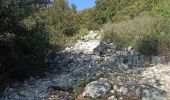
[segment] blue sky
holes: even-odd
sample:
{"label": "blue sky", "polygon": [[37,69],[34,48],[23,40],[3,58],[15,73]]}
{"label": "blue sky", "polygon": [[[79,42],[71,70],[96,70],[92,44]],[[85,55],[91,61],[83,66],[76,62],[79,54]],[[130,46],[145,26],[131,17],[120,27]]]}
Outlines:
{"label": "blue sky", "polygon": [[69,4],[73,4],[72,3],[76,4],[77,8],[78,11],[83,10],[83,9],[93,7],[95,4],[95,0],[68,0]]}

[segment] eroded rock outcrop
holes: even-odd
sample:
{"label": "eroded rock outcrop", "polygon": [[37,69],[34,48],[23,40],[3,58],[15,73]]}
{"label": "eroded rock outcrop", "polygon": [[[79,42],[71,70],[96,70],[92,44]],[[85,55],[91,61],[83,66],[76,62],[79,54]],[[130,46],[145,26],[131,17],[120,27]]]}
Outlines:
{"label": "eroded rock outcrop", "polygon": [[[114,83],[109,83],[104,79],[91,82],[86,87],[84,91],[84,98],[89,96],[93,98],[101,97],[105,97],[109,90],[110,96],[109,100],[113,100],[120,99],[127,100],[126,98],[133,96],[142,100],[146,100],[150,98],[154,100],[166,100],[165,92],[161,92],[166,88],[157,88],[161,86],[155,83],[159,80],[165,83],[169,82],[169,74],[162,74],[164,67],[161,67],[162,70],[156,67],[146,68],[144,66],[144,55],[137,52],[130,46],[125,48],[119,48],[113,43],[108,40],[106,41],[101,41],[100,37],[101,37],[102,32],[97,32],[91,31],[88,35],[83,37],[82,39],[78,41],[76,45],[72,47],[68,47],[60,54],[56,55],[56,57],[50,60],[48,60],[51,64],[50,71],[46,72],[46,77],[40,79],[34,78],[30,78],[29,80],[25,80],[24,84],[13,85],[5,90],[4,94],[1,100],[48,100],[55,91],[59,91],[56,93],[61,93],[60,91],[64,91],[62,94],[66,96],[59,96],[59,98],[71,97],[68,93],[72,87],[76,86],[82,82],[82,81],[91,79],[95,80],[104,76],[109,79],[109,81]],[[162,58],[156,58],[152,57],[154,58],[153,63],[157,64],[161,62]],[[162,99],[153,99],[154,98],[158,98],[155,96],[160,96]],[[58,96],[53,95],[53,97],[57,100]],[[110,90],[112,86],[114,89]],[[132,88],[134,84],[135,88]],[[155,73],[159,72],[159,74]],[[163,77],[159,76],[163,75]],[[82,100],[86,100],[85,98]]]}

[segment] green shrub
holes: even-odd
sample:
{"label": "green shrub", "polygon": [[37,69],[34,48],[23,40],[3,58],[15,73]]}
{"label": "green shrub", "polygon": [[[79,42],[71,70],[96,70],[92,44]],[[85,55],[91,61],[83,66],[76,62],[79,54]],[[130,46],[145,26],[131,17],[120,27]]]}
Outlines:
{"label": "green shrub", "polygon": [[[139,45],[141,49],[140,48],[141,52],[148,53],[160,53],[166,55],[169,59],[170,57],[170,27],[169,29],[170,25],[170,1],[168,0],[161,0],[155,5],[154,5],[151,11],[151,13],[153,16],[157,16],[157,18],[159,18],[155,24],[154,25],[152,29],[152,35],[150,35],[145,38],[143,38],[142,42],[141,40],[141,45]],[[154,43],[155,42],[157,43]]]}
{"label": "green shrub", "polygon": [[165,21],[162,17],[162,20],[157,21],[156,25],[155,23],[152,29],[152,34],[149,35],[144,37],[140,42],[139,40],[139,45],[138,43],[139,49],[140,51],[145,54],[152,54],[156,53],[160,54],[160,53],[165,55],[168,56],[169,56],[170,46],[170,33],[169,24],[170,24],[166,19]]}
{"label": "green shrub", "polygon": [[82,28],[79,30],[79,34],[77,34],[81,37],[85,35],[87,35],[88,31],[86,28]]}
{"label": "green shrub", "polygon": [[170,31],[169,26],[170,28],[170,22],[166,18],[159,16],[158,15],[153,17],[147,14],[139,16],[138,16],[133,19],[129,20],[122,21],[118,23],[115,23],[109,22],[103,26],[104,32],[103,40],[109,39],[113,41],[112,42],[116,43],[117,45],[121,47],[122,46],[132,45],[134,48],[138,50],[144,54],[151,54],[160,53],[168,56],[169,54],[170,48]]}
{"label": "green shrub", "polygon": [[158,5],[156,5],[152,8],[151,13],[154,15],[160,14],[164,17],[168,19],[170,19],[170,8],[169,4],[170,6],[170,1],[168,0],[161,0],[156,4]]}
{"label": "green shrub", "polygon": [[117,15],[112,17],[112,22],[119,22],[130,19],[130,17],[124,15],[120,16],[121,15]]}
{"label": "green shrub", "polygon": [[155,22],[155,18],[152,17],[147,15],[143,15],[141,16],[135,17],[134,19],[128,20],[123,21],[115,23],[109,22],[103,26],[104,34],[103,39],[104,37],[104,41],[105,39],[109,39],[118,44],[118,46],[132,45],[132,46],[136,47],[137,41],[143,37],[144,36],[151,33],[151,31],[152,27]]}
{"label": "green shrub", "polygon": [[154,36],[156,35],[150,35],[152,36],[148,36],[142,37],[144,38],[140,41],[139,42],[138,46],[140,46],[138,48],[141,53],[149,55],[152,54],[156,53],[158,48],[160,44],[159,45],[159,41],[157,37]]}

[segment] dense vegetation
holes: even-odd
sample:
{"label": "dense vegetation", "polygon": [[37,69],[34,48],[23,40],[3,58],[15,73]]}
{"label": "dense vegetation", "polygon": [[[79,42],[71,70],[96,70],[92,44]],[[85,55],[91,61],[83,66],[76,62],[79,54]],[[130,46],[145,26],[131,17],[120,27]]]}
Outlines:
{"label": "dense vegetation", "polygon": [[104,30],[104,34],[103,39],[109,39],[116,43],[120,46],[131,45],[143,53],[147,54],[158,53],[163,53],[167,55],[170,50],[170,6],[169,8],[170,2],[169,0],[96,0],[96,6],[81,11],[77,11],[76,7],[73,3],[70,7],[67,0],[54,0],[52,6],[48,7],[43,7],[39,4],[36,3],[31,0],[22,1],[24,0],[0,0],[0,73],[3,78],[5,74],[14,75],[27,75],[30,73],[34,73],[48,66],[45,61],[48,57],[58,52],[60,48],[69,43],[71,43],[81,36],[87,33],[87,30],[97,30],[101,28]]}
{"label": "dense vegetation", "polygon": [[0,33],[0,71],[2,78],[13,73],[19,77],[20,79],[21,75],[25,75],[34,70],[30,70],[33,69],[35,70],[40,68],[35,66],[39,66],[44,65],[44,60],[48,52],[49,44],[49,35],[47,31],[45,29],[45,24],[41,22],[37,20],[39,19],[34,18],[34,21],[31,22],[33,26],[28,26],[30,25],[26,23],[24,24],[25,18],[26,20],[29,16],[33,16],[33,14],[38,12],[38,6],[34,5],[33,3],[29,1],[15,0],[1,0],[0,5]]}
{"label": "dense vegetation", "polygon": [[[107,24],[105,24],[103,28],[105,33],[104,35],[104,39],[108,39],[109,38],[114,42],[115,42],[120,46],[131,45],[133,46],[141,52],[148,55],[153,54],[162,54],[162,53],[168,56],[170,43],[170,37],[169,32],[170,34],[169,25],[170,25],[169,18],[170,10],[169,6],[170,2],[167,0],[132,0],[132,2],[126,2],[122,3],[123,5],[122,9],[117,10],[113,16]],[[119,9],[119,4],[118,7]]]}

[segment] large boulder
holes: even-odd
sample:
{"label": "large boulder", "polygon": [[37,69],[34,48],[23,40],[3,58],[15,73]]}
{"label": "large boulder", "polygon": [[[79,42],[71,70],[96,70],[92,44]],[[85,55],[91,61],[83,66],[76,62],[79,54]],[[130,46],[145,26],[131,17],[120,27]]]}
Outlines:
{"label": "large boulder", "polygon": [[85,88],[84,92],[83,93],[84,98],[85,97],[89,97],[94,99],[95,98],[101,97],[105,95],[109,90],[110,92],[111,86],[111,85],[107,80],[107,79],[102,78],[97,81],[94,81],[88,84],[87,85]]}
{"label": "large boulder", "polygon": [[158,88],[152,86],[149,86],[145,87],[142,91],[141,96],[142,100],[168,100],[166,96],[166,92]]}

